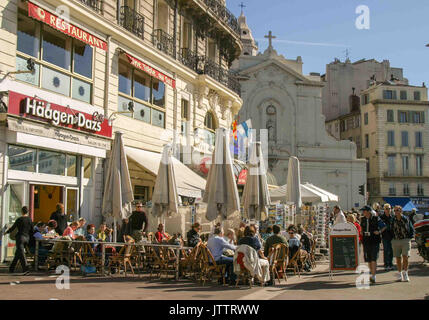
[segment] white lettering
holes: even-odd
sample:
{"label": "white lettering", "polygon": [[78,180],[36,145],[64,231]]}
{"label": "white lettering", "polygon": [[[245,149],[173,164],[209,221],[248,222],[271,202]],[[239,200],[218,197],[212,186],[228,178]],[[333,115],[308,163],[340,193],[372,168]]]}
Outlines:
{"label": "white lettering", "polygon": [[356,18],[355,25],[358,30],[369,29],[370,29],[370,10],[368,6],[364,5],[359,5],[361,6],[356,7],[355,13],[360,15]]}
{"label": "white lettering", "polygon": [[47,104],[45,111],[45,118],[49,119],[50,120],[52,119],[52,115],[53,111],[50,107],[50,104]]}
{"label": "white lettering", "polygon": [[66,123],[67,119],[67,113],[63,112],[62,112],[60,117],[61,121],[61,123]]}
{"label": "white lettering", "polygon": [[79,114],[78,117],[78,125],[79,127],[83,127],[85,124],[85,120],[86,120],[84,115],[83,114]]}
{"label": "white lettering", "polygon": [[30,114],[35,115],[35,102],[33,99],[31,102],[30,98],[26,98],[26,112],[27,114],[32,113]]}
{"label": "white lettering", "polygon": [[36,116],[40,117],[44,117],[44,109],[40,102],[37,103],[36,112]]}
{"label": "white lettering", "polygon": [[59,125],[60,119],[60,111],[58,110],[54,110],[53,113],[53,121],[54,125]]}

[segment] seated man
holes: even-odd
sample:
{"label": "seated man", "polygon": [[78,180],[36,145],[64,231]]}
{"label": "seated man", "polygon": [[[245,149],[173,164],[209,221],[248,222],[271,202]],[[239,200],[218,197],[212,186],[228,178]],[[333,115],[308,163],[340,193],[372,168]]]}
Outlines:
{"label": "seated man", "polygon": [[[46,227],[45,223],[41,222],[38,222],[34,228],[33,233],[34,234],[30,235],[30,240],[28,245],[29,251],[33,254],[35,254],[36,240],[41,240],[46,239],[48,238],[44,236],[45,230],[46,232]],[[52,246],[53,245],[49,243],[47,247],[45,243],[39,241],[38,256],[40,264],[44,264],[48,255],[49,250]]]}
{"label": "seated man", "polygon": [[201,241],[199,233],[201,231],[201,227],[199,223],[195,223],[192,225],[192,229],[187,233],[187,239],[189,248],[190,247],[196,247]]}
{"label": "seated man", "polygon": [[289,240],[289,258],[292,258],[299,249],[300,249],[301,245],[300,241],[297,236],[297,230],[295,226],[292,226],[288,228]]}
{"label": "seated man", "polygon": [[223,255],[223,250],[228,249],[235,250],[236,246],[228,243],[223,237],[223,230],[218,227],[214,229],[213,236],[209,238],[208,243],[207,241],[207,246],[213,256],[213,257],[217,264],[222,265],[226,265],[226,273],[227,279],[231,285],[235,285],[236,276],[233,271],[233,257],[227,257]]}
{"label": "seated man", "polygon": [[268,238],[267,239],[265,243],[264,250],[265,256],[268,256],[270,248],[276,244],[281,243],[286,244],[284,245],[288,246],[288,243],[284,237],[280,235],[281,229],[278,225],[274,225],[272,229],[273,229],[273,235]]}

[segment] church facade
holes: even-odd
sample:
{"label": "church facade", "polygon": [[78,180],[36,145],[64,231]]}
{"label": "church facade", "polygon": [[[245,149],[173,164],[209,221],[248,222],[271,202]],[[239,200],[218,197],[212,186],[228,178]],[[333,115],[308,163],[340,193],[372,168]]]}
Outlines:
{"label": "church facade", "polygon": [[322,113],[322,93],[323,83],[318,74],[304,75],[302,71],[302,60],[300,56],[292,60],[278,54],[272,45],[272,36],[270,31],[269,40],[269,46],[264,53],[256,54],[255,45],[243,14],[239,19],[241,30],[247,38],[243,43],[243,53],[234,66],[239,73],[242,92],[243,105],[239,113],[239,121],[252,120],[252,126],[258,133],[262,129],[268,130],[268,169],[276,177],[278,185],[286,184],[289,156],[296,156],[300,160],[301,176],[301,181],[312,183],[338,195],[340,199],[340,205],[345,209],[362,206],[365,202],[365,196],[359,194],[359,185],[366,185],[366,160],[356,158],[356,145],[349,141],[338,141],[326,133],[325,126],[325,118]]}

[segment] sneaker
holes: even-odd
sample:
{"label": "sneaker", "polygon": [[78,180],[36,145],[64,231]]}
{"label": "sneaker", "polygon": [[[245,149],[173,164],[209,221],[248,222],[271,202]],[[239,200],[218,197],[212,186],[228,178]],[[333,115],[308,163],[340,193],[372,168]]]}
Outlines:
{"label": "sneaker", "polygon": [[401,281],[406,282],[410,282],[410,280],[408,275],[408,271],[403,271],[402,276],[403,274],[403,280]]}
{"label": "sneaker", "polygon": [[398,272],[397,274],[396,272],[396,281],[400,282],[404,280],[403,279],[402,272]]}
{"label": "sneaker", "polygon": [[376,282],[376,276],[371,276],[370,279],[370,283],[375,284]]}

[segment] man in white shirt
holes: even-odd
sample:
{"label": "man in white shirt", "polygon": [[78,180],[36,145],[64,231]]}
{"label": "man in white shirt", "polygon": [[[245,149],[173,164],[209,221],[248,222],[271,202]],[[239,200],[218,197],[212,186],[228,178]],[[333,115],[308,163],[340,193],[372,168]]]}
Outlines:
{"label": "man in white shirt", "polygon": [[223,249],[230,249],[235,251],[236,246],[227,242],[223,237],[223,231],[220,227],[216,227],[213,233],[213,237],[209,238],[207,245],[208,248],[212,254],[216,264],[222,265],[226,265],[226,273],[227,279],[231,285],[235,285],[236,276],[233,271],[233,257],[227,257],[223,255]]}

